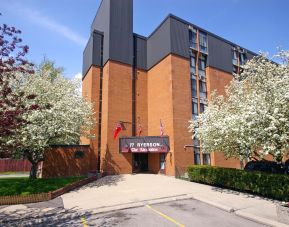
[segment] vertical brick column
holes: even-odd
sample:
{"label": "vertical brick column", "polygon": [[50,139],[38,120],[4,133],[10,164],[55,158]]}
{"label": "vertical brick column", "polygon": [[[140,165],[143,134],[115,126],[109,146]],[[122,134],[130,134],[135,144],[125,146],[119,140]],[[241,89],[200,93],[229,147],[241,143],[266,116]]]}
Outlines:
{"label": "vertical brick column", "polygon": [[99,132],[98,128],[99,116],[99,105],[100,83],[100,74],[101,70],[100,67],[91,66],[89,70],[85,76],[82,82],[82,96],[92,103],[93,107],[95,122],[96,123],[94,129],[90,132],[95,135],[94,139],[81,138],[80,141],[81,144],[90,144],[91,150],[94,152],[91,152],[90,163],[90,170],[97,170],[97,163],[99,150],[98,149],[98,136]]}
{"label": "vertical brick column", "polygon": [[[150,136],[156,135],[156,136],[160,135],[160,118],[165,128],[165,134],[169,136],[170,142],[170,152],[166,157],[166,167],[165,174],[170,175],[176,175],[178,171],[176,167],[185,169],[189,165],[193,163],[193,152],[184,150],[184,145],[191,144],[191,135],[188,131],[188,122],[191,118],[192,109],[191,104],[190,73],[189,61],[186,59],[178,57],[173,55],[169,55],[151,69],[148,71],[148,132]],[[159,158],[150,154],[151,158],[149,156],[149,167],[155,172],[157,172],[159,167]]]}
{"label": "vertical brick column", "polygon": [[[102,113],[102,120],[101,131],[102,135],[101,140],[101,169],[105,174],[109,174],[132,173],[132,155],[119,153],[119,137],[127,136],[131,136],[132,130],[132,67],[121,63],[109,60],[105,65],[103,71],[103,90]],[[118,122],[119,121],[129,122],[124,124],[126,129],[121,131],[118,138],[114,140],[113,137],[113,133]]]}

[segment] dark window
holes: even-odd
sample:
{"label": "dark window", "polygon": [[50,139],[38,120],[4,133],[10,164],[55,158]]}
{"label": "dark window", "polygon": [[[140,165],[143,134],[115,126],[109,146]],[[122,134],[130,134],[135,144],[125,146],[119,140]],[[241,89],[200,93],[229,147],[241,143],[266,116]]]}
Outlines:
{"label": "dark window", "polygon": [[246,62],[247,58],[245,53],[241,53],[240,56],[240,65],[244,65]]}
{"label": "dark window", "polygon": [[203,153],[203,164],[206,165],[211,165],[211,158],[209,153]]}
{"label": "dark window", "polygon": [[206,57],[205,56],[201,56],[199,59],[198,64],[198,71],[200,76],[205,76],[206,61]]}
{"label": "dark window", "polygon": [[85,155],[86,154],[82,151],[75,151],[74,156],[75,159],[82,159]]}
{"label": "dark window", "polygon": [[206,98],[207,97],[207,93],[206,82],[202,80],[199,80],[200,92],[200,97],[202,98]]}
{"label": "dark window", "polygon": [[197,97],[197,87],[196,80],[196,76],[192,75],[191,76],[191,83],[192,93],[192,97]]}
{"label": "dark window", "polygon": [[201,103],[200,104],[200,113],[203,113],[205,110],[205,104]]}
{"label": "dark window", "polygon": [[160,169],[163,170],[165,169],[165,154],[160,154]]}
{"label": "dark window", "polygon": [[206,53],[207,51],[207,34],[200,32],[199,34],[200,48],[201,51]]}
{"label": "dark window", "polygon": [[237,51],[235,49],[233,52],[233,57],[232,62],[234,65],[238,65],[238,55],[239,55]]}
{"label": "dark window", "polygon": [[200,153],[200,148],[198,147],[194,147],[194,164],[196,165],[200,165],[201,164]]}
{"label": "dark window", "polygon": [[191,56],[190,59],[190,67],[191,67],[195,68],[196,66],[196,61],[195,56]]}
{"label": "dark window", "polygon": [[237,66],[233,66],[233,73],[236,73],[237,75],[238,71],[238,67]]}
{"label": "dark window", "polygon": [[189,39],[190,47],[196,49],[197,49],[197,34],[195,29],[191,30],[189,30]]}
{"label": "dark window", "polygon": [[196,147],[200,146],[200,141],[196,138],[194,138],[193,141],[194,146]]}
{"label": "dark window", "polygon": [[197,119],[196,118],[198,115],[198,104],[196,99],[193,99],[192,106],[192,111],[193,119]]}

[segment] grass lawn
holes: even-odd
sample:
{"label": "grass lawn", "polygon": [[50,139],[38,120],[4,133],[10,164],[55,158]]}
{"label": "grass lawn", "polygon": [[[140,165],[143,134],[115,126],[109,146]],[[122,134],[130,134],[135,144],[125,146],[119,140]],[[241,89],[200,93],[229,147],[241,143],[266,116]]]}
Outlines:
{"label": "grass lawn", "polygon": [[74,177],[64,178],[44,179],[40,179],[30,180],[30,179],[26,177],[23,177],[19,178],[0,178],[0,196],[17,195],[25,195],[34,194],[52,191],[63,187],[69,184],[85,178],[86,177]]}

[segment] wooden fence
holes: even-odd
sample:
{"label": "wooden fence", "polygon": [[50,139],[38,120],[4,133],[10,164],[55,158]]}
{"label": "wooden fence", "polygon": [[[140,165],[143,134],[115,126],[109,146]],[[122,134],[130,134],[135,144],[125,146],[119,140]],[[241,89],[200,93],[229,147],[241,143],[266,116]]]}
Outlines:
{"label": "wooden fence", "polygon": [[4,159],[0,159],[0,172],[25,172],[30,171],[31,165],[29,161],[24,159],[24,160],[5,159]]}

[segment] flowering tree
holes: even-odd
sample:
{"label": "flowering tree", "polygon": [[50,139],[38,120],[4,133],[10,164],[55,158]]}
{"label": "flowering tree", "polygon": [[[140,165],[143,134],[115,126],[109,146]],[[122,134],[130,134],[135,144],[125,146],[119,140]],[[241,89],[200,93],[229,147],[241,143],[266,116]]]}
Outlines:
{"label": "flowering tree", "polygon": [[15,80],[16,74],[20,73],[24,76],[33,73],[33,65],[25,59],[25,56],[28,52],[29,48],[25,45],[21,45],[22,40],[18,37],[21,31],[13,27],[4,24],[0,26],[0,155],[12,149],[15,144],[6,144],[9,137],[15,134],[16,130],[24,124],[23,114],[27,112],[31,112],[36,106],[31,107],[31,106],[24,105],[23,99],[28,99],[33,100],[35,96],[27,93],[26,95],[22,92],[18,92],[14,89],[12,81]]}
{"label": "flowering tree", "polygon": [[282,51],[274,57],[281,59],[281,65],[268,60],[265,56],[259,56],[254,58],[245,65],[243,71],[240,76],[236,75],[236,77],[226,89],[226,97],[220,96],[212,95],[212,99],[204,113],[199,116],[196,121],[190,121],[190,131],[194,132],[194,135],[201,140],[203,149],[210,152],[215,151],[223,151],[227,157],[253,158],[258,159],[263,158],[266,154],[271,154],[276,161],[280,162],[284,156],[288,153],[289,143],[289,70],[288,62],[289,56],[289,51]]}
{"label": "flowering tree", "polygon": [[[21,127],[17,134],[17,137],[11,140],[10,142],[18,141],[20,145],[16,153],[25,155],[32,165],[30,173],[30,178],[36,178],[37,166],[39,162],[43,160],[44,152],[50,145],[61,144],[78,144],[81,136],[91,136],[86,133],[93,127],[93,117],[92,106],[82,98],[78,91],[81,81],[77,80],[66,80],[61,74],[61,70],[54,67],[53,63],[49,61],[44,61],[39,67],[36,72],[18,83],[17,87],[26,94],[36,94],[35,101],[39,108],[31,113],[25,113],[24,118],[27,123]],[[26,102],[29,105],[31,101],[27,98]]]}

